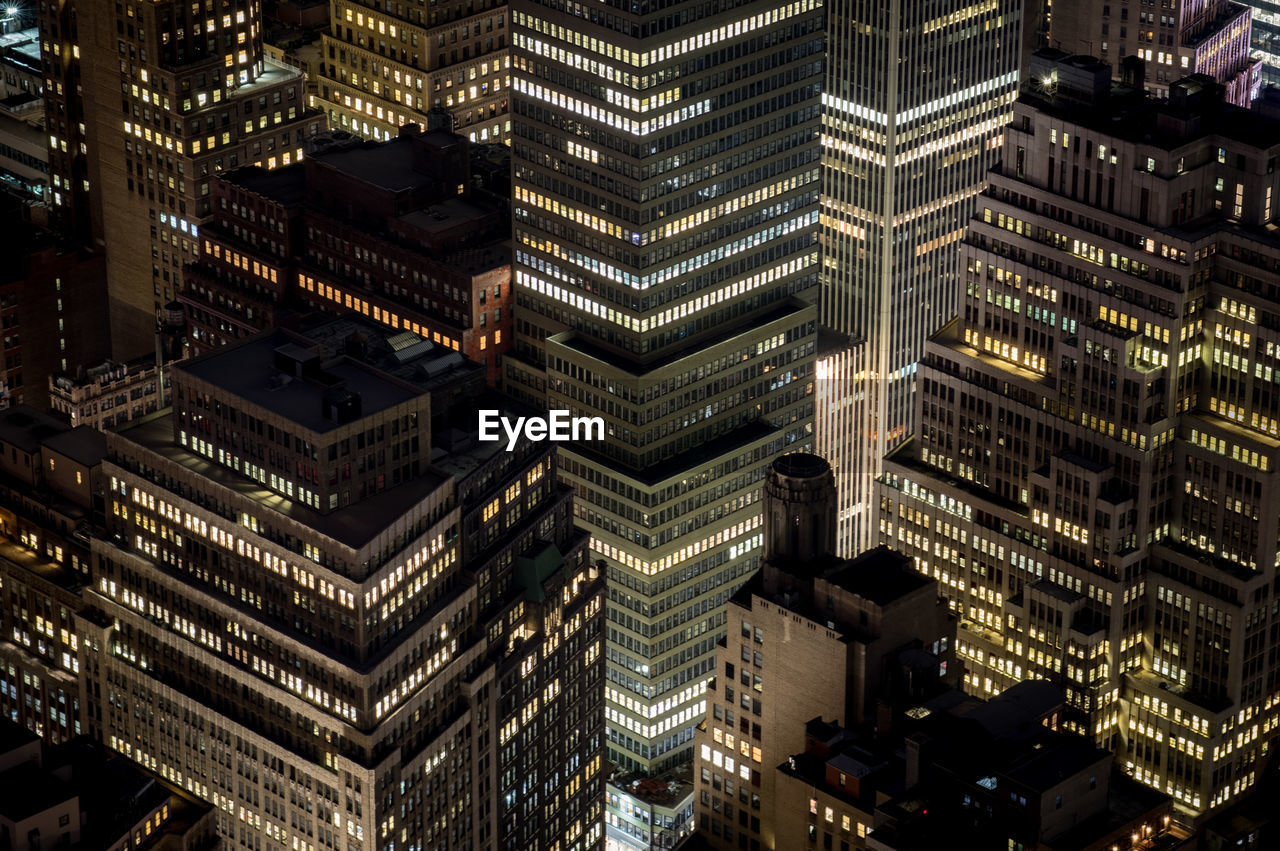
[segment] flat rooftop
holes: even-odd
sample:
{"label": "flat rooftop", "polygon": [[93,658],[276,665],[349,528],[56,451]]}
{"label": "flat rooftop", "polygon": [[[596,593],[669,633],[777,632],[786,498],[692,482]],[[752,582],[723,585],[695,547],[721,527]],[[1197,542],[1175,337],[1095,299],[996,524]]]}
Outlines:
{"label": "flat rooftop", "polygon": [[1022,741],[1047,734],[1047,729],[1040,724],[1040,719],[1065,703],[1064,693],[1051,683],[1044,680],[1027,680],[1016,684],[990,700],[972,709],[960,717],[977,724],[995,740]]}
{"label": "flat rooftop", "polygon": [[1087,739],[1075,736],[1061,736],[1052,738],[1041,747],[1028,750],[1019,755],[1005,772],[1010,779],[1043,793],[1089,767],[1111,759],[1111,754],[1100,749]]}
{"label": "flat rooftop", "polygon": [[268,199],[287,207],[301,203],[305,199],[306,191],[305,167],[301,163],[271,170],[264,169],[258,166],[244,166],[220,175],[221,180]]}
{"label": "flat rooftop", "polygon": [[0,755],[7,754],[15,750],[40,741],[40,737],[24,727],[10,720],[6,717],[0,717]]}
{"label": "flat rooftop", "polygon": [[359,549],[441,486],[447,480],[439,473],[429,469],[410,481],[324,515],[300,502],[283,497],[248,478],[173,443],[172,414],[167,411],[159,415],[131,422],[117,432],[119,436],[208,479],[213,483],[259,504],[265,509],[289,518],[353,549]]}
{"label": "flat rooftop", "polygon": [[188,374],[207,382],[225,393],[280,416],[316,434],[326,433],[344,425],[324,415],[324,403],[334,392],[342,389],[360,396],[360,412],[358,420],[418,398],[422,393],[344,354],[326,360],[316,352],[327,384],[305,377],[294,377],[282,382],[284,374],[277,365],[276,350],[307,351],[296,336],[278,329],[239,345],[222,348],[175,365],[175,372]]}
{"label": "flat rooftop", "polygon": [[45,771],[34,762],[25,762],[0,774],[0,789],[6,790],[0,797],[0,815],[13,822],[19,823],[48,809],[77,797],[77,793],[67,784]]}
{"label": "flat rooftop", "polygon": [[428,234],[436,235],[450,230],[462,224],[482,222],[490,214],[483,208],[458,198],[450,198],[422,209],[407,213],[399,217],[402,222],[416,230]]}
{"label": "flat rooftop", "polygon": [[29,406],[18,406],[0,412],[0,441],[15,447],[27,453],[33,453],[38,450],[43,441],[70,429],[66,424]]}
{"label": "flat rooftop", "polygon": [[914,569],[909,558],[886,547],[880,546],[842,563],[825,573],[821,578],[828,583],[849,591],[874,602],[882,607],[927,586],[933,585],[935,581]]}
{"label": "flat rooftop", "polygon": [[[1166,150],[1174,150],[1201,139],[1219,136],[1261,148],[1280,144],[1280,123],[1257,109],[1245,109],[1214,101],[1215,95],[1204,84],[1203,80],[1184,78],[1173,83],[1176,89],[1181,83],[1188,89],[1192,103],[1179,104],[1174,96],[1167,100],[1157,100],[1125,84],[1113,82],[1103,94],[1090,102],[1082,103],[1026,87],[1019,94],[1018,100],[1032,105],[1046,114],[1064,118],[1107,135]],[[1164,130],[1162,121],[1200,120],[1200,124],[1182,135]],[[1066,60],[1079,68],[1096,61],[1089,57],[1070,57]]]}
{"label": "flat rooftop", "polygon": [[381,324],[359,314],[350,313],[335,319],[327,319],[300,332],[330,358],[346,350],[349,342],[357,342],[362,362],[388,375],[416,386],[426,393],[457,384],[465,374],[482,375],[483,368],[460,353],[434,343],[412,332],[390,330]]}
{"label": "flat rooftop", "polygon": [[104,433],[89,426],[80,426],[57,434],[44,440],[43,446],[87,467],[96,466],[106,455],[106,439]]}
{"label": "flat rooftop", "polygon": [[397,137],[387,141],[374,144],[368,143],[340,150],[315,154],[312,161],[381,188],[395,192],[404,191],[428,185],[432,182],[427,175],[414,171],[413,140],[409,137]]}

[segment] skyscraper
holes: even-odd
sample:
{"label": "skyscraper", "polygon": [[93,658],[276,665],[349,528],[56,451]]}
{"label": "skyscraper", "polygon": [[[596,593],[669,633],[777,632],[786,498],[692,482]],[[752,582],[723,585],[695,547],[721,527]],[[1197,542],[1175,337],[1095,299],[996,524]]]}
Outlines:
{"label": "skyscraper", "polygon": [[1167,103],[1112,83],[1109,66],[1048,49],[1036,55],[1031,79],[1006,130],[1005,160],[993,171],[965,240],[961,313],[930,340],[921,367],[917,433],[887,460],[879,504],[881,539],[915,556],[917,567],[935,578],[963,623],[957,646],[970,692],[989,695],[1027,678],[1047,678],[1063,688],[1075,715],[1066,722],[1111,749],[1132,776],[1171,795],[1184,812],[1196,816],[1230,801],[1252,784],[1280,719],[1280,671],[1275,664],[1277,612],[1273,598],[1278,558],[1274,505],[1280,450],[1280,308],[1280,251],[1269,235],[1276,224],[1280,125],[1265,102],[1248,111],[1223,104],[1224,88],[1203,76],[1173,83]]}
{"label": "skyscraper", "polygon": [[217,806],[223,837],[302,848],[529,848],[580,851],[598,846],[603,828],[603,575],[589,561],[585,535],[573,528],[570,492],[555,480],[555,459],[548,445],[524,441],[509,452],[454,429],[453,398],[473,403],[481,369],[408,332],[387,332],[371,321],[352,317],[299,333],[277,330],[181,362],[172,369],[173,409],[106,435],[108,457],[102,466],[108,535],[93,542],[92,584],[85,595],[108,624],[80,642],[94,653],[76,663],[94,683],[93,727],[105,743]]}
{"label": "skyscraper", "polygon": [[[851,560],[837,558],[833,551],[836,528],[835,487],[830,467],[823,458],[797,452],[774,461],[766,483],[764,566],[727,605],[729,627],[724,646],[719,649],[714,692],[707,695],[711,707],[697,736],[698,821],[707,843],[715,849],[789,849],[797,847],[800,833],[777,835],[775,820],[777,766],[805,746],[805,722],[816,717],[850,725],[873,725],[881,708],[903,687],[901,671],[911,667],[917,684],[939,685],[951,656],[957,624],[937,595],[937,581],[913,571],[910,558],[881,547]],[[863,836],[870,825],[863,822],[856,832]]]}
{"label": "skyscraper", "polygon": [[247,163],[273,168],[302,158],[306,138],[320,130],[320,117],[306,110],[301,73],[263,56],[260,2],[215,8],[213,4],[67,2],[41,5],[41,30],[51,90],[49,143],[55,212],[67,206],[64,222],[82,237],[109,248],[107,274],[113,352],[126,357],[153,350],[157,311],[180,291],[182,266],[199,256],[197,230],[211,212],[210,177],[218,171]]}
{"label": "skyscraper", "polygon": [[438,107],[452,116],[453,128],[475,142],[505,141],[511,127],[508,114],[509,34],[506,0],[457,0],[428,4],[368,4],[338,1],[331,6],[330,30],[323,36],[318,101],[332,125],[369,139],[385,140],[395,136],[400,126],[411,123],[427,124],[427,113]]}
{"label": "skyscraper", "polygon": [[915,368],[926,337],[954,314],[959,240],[988,167],[1000,157],[1001,133],[1017,88],[1022,5],[1012,0],[949,0],[926,4],[900,0],[840,0],[828,7],[829,46],[823,120],[823,252],[821,322],[840,334],[840,345],[824,351],[819,362],[817,448],[835,467],[841,505],[839,551],[847,555],[864,549],[874,538],[874,518],[869,517],[874,481],[886,452],[911,433]]}
{"label": "skyscraper", "polygon": [[823,17],[817,0],[767,0],[675,8],[654,0],[619,13],[600,8],[525,0],[513,5],[513,93],[515,352],[504,359],[507,389],[548,406],[605,418],[606,439],[562,450],[561,475],[575,489],[577,521],[590,531],[593,557],[607,564],[610,592],[608,712],[610,756],[621,768],[651,774],[689,761],[694,727],[703,717],[705,684],[724,623],[723,602],[759,561],[761,485],[771,457],[811,443],[816,310],[806,302],[817,291],[818,134],[823,58]]}

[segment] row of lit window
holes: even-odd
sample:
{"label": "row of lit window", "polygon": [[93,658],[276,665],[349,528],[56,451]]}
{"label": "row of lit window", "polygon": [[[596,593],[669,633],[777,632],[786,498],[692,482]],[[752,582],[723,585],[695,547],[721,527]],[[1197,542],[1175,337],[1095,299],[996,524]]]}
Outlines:
{"label": "row of lit window", "polygon": [[1233,460],[1240,461],[1254,468],[1265,472],[1269,470],[1269,458],[1265,453],[1261,454],[1246,447],[1197,430],[1192,428],[1190,439],[1192,443],[1223,456],[1230,454]]}
{"label": "row of lit window", "polygon": [[662,46],[644,53],[638,53],[616,46],[613,41],[591,37],[574,30],[553,24],[534,15],[517,11],[513,13],[513,23],[519,27],[526,27],[562,41],[626,63],[638,68],[643,68],[655,63],[678,57],[693,50],[703,50],[725,40],[754,32],[821,6],[819,0],[798,0],[780,8],[762,12],[739,21]]}
{"label": "row of lit window", "polygon": [[460,351],[460,341],[444,335],[381,308],[337,288],[316,280],[307,275],[299,274],[299,286],[306,291],[314,293],[336,304],[361,313],[387,325],[394,329],[410,331],[424,338],[456,351]]}
{"label": "row of lit window", "polygon": [[[807,254],[743,281],[739,281],[650,318],[637,318],[608,306],[603,303],[542,279],[522,270],[517,270],[515,274],[516,284],[537,291],[568,305],[631,330],[643,333],[698,312],[697,303],[702,299],[704,308],[713,305],[793,272],[787,270],[800,270],[817,261],[813,254]],[[808,213],[738,241],[718,252],[723,257],[727,257],[809,225],[816,221],[817,213]]]}
{"label": "row of lit window", "polygon": [[[655,561],[647,561],[593,537],[591,541],[591,549],[647,576],[653,576],[749,532],[761,526],[761,518],[758,513],[750,519],[686,545],[676,552]],[[756,535],[741,543],[734,552],[735,557],[760,545],[762,536]]]}

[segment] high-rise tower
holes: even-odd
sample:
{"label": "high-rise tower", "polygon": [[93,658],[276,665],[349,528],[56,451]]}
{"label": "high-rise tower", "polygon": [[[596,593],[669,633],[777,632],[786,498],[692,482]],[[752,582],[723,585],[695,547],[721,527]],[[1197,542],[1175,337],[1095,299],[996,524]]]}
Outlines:
{"label": "high-rise tower", "polygon": [[[394,332],[357,317],[330,322],[299,334],[279,329],[185,360],[173,368],[173,408],[109,434],[101,473],[109,532],[94,539],[89,604],[105,613],[84,665],[98,709],[90,726],[105,743],[219,807],[218,826],[226,840],[302,849],[456,848],[585,851],[599,847],[603,826],[603,575],[590,559],[585,534],[573,527],[569,490],[555,480],[555,454],[550,444],[522,441],[506,452],[467,433],[481,369],[407,331]],[[510,411],[510,399],[487,397],[483,403]]]}
{"label": "high-rise tower", "polygon": [[[778,458],[770,469],[765,488],[766,537],[761,570],[734,595],[727,606],[728,626],[704,723],[698,732],[696,770],[698,829],[706,845],[719,851],[817,848],[817,832],[783,831],[777,819],[779,765],[804,746],[805,722],[816,717],[852,726],[875,725],[886,735],[893,727],[891,705],[908,692],[918,699],[959,678],[951,661],[957,624],[938,595],[938,582],[915,571],[910,558],[882,547],[849,560],[833,554],[836,488],[826,459],[802,452]],[[869,825],[860,819],[858,827],[846,822],[840,848],[861,848]]]}
{"label": "high-rise tower", "polygon": [[513,5],[513,91],[515,354],[505,357],[507,389],[550,406],[606,419],[606,439],[561,451],[561,477],[576,489],[578,522],[591,531],[593,556],[607,564],[610,590],[607,699],[611,756],[623,768],[652,774],[689,758],[694,726],[703,718],[704,692],[729,593],[756,567],[761,539],[760,491],[771,456],[811,443],[816,310],[804,300],[816,292],[819,159],[817,140],[823,60],[823,18],[818,0],[757,0],[675,8],[656,0],[617,10],[525,0]]}
{"label": "high-rise tower", "polygon": [[319,130],[320,117],[306,110],[301,73],[264,57],[260,2],[253,0],[220,3],[130,2],[115,4],[70,0],[41,6],[42,47],[53,94],[50,107],[51,164],[55,212],[67,205],[69,213],[58,217],[77,234],[109,249],[107,270],[113,352],[123,357],[153,351],[157,309],[174,298],[181,286],[181,267],[198,256],[198,227],[211,214],[210,176],[220,170],[251,163],[271,168],[301,159],[306,138]]}
{"label": "high-rise tower", "polygon": [[867,519],[874,481],[885,453],[910,433],[915,367],[926,337],[954,313],[958,243],[987,169],[1000,157],[999,142],[1017,89],[1021,4],[1015,0],[950,0],[927,4],[898,0],[837,0],[828,6],[829,45],[823,121],[823,254],[821,322],[842,334],[842,344],[819,359],[817,439],[819,453],[834,463],[840,498],[839,552],[846,555],[863,550],[875,532]]}
{"label": "high-rise tower", "polygon": [[1275,664],[1280,617],[1274,599],[1277,566],[1276,469],[1280,462],[1280,287],[1280,248],[1270,234],[1276,225],[1280,128],[1266,100],[1251,111],[1223,105],[1224,88],[1205,76],[1174,82],[1167,103],[1112,83],[1109,66],[1047,49],[1036,54],[1032,78],[1042,82],[1024,91],[1006,134],[1006,157],[993,172],[965,239],[961,313],[929,340],[921,367],[917,433],[886,461],[879,505],[881,539],[916,557],[917,567],[936,579],[962,623],[957,646],[970,692],[990,696],[1023,679],[1047,679],[1062,687],[1075,714],[1065,723],[1112,749],[1132,776],[1173,796],[1182,811],[1199,815],[1232,800],[1253,784],[1280,722],[1280,671]]}

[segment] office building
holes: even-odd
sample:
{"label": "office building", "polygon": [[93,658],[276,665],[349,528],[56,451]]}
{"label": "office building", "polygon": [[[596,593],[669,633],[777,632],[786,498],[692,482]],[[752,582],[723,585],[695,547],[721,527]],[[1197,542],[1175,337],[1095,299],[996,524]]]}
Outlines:
{"label": "office building", "polygon": [[1226,0],[1210,0],[1152,5],[1132,4],[1127,0],[1089,0],[1058,5],[1053,11],[1047,33],[1047,45],[1071,53],[1096,56],[1113,66],[1113,73],[1120,78],[1123,61],[1132,55],[1145,63],[1141,85],[1156,97],[1168,98],[1170,83],[1193,74],[1208,75],[1225,87],[1227,101],[1246,108],[1258,95],[1262,81],[1262,60],[1252,57],[1251,46],[1254,10],[1247,5]]}
{"label": "office building", "polygon": [[812,0],[759,0],[724,9],[698,5],[672,16],[660,2],[637,7],[638,17],[527,1],[513,6],[513,95],[515,350],[504,358],[504,388],[542,406],[605,418],[605,440],[562,449],[560,475],[576,490],[578,522],[591,533],[593,557],[606,563],[611,587],[608,692],[610,755],[628,782],[690,763],[694,728],[705,712],[705,685],[724,626],[723,603],[759,562],[761,487],[770,458],[811,444],[816,318],[811,302],[817,284],[818,128],[823,50],[822,9]]}
{"label": "office building", "polygon": [[1205,822],[1201,834],[1201,845],[1208,851],[1228,851],[1233,848],[1245,851],[1259,851],[1280,842],[1280,824],[1276,817],[1274,802],[1278,791],[1277,782],[1280,778],[1272,764],[1267,766],[1251,793],[1238,803],[1225,809]]}
{"label": "office building", "polygon": [[101,690],[98,736],[111,747],[215,805],[223,841],[356,849],[406,847],[587,849],[601,842],[603,802],[603,575],[587,558],[586,536],[573,529],[569,491],[555,481],[555,458],[547,444],[523,442],[512,451],[467,435],[456,408],[474,404],[483,381],[477,366],[454,364],[454,355],[427,341],[386,334],[373,322],[350,317],[297,333],[279,329],[184,361],[173,368],[173,408],[107,434],[105,535],[93,538],[93,570],[86,600],[106,614],[109,627],[80,641],[96,649],[94,682]]}
{"label": "office building", "polygon": [[[49,180],[48,147],[44,127],[43,76],[41,71],[39,36],[37,29],[33,26],[27,29],[0,33],[0,192],[17,196],[30,205],[40,205],[43,214]],[[31,210],[27,216],[45,225],[45,215],[31,215]]]}
{"label": "office building", "polygon": [[1273,664],[1277,551],[1272,504],[1280,425],[1272,357],[1280,348],[1275,276],[1280,250],[1273,238],[1280,128],[1267,98],[1248,111],[1224,103],[1224,87],[1203,76],[1177,81],[1164,102],[1112,81],[1108,65],[1047,49],[1036,54],[1032,78],[1056,78],[1056,86],[1024,89],[1005,137],[1005,158],[992,172],[963,244],[965,274],[959,315],[929,340],[921,367],[918,432],[886,461],[879,502],[881,540],[915,556],[917,567],[936,579],[963,626],[957,645],[971,693],[994,694],[1025,678],[1047,678],[1062,688],[1075,715],[1066,724],[1111,749],[1131,776],[1172,796],[1185,818],[1197,817],[1232,801],[1252,785],[1280,717],[1280,670]]}
{"label": "office building", "polygon": [[498,382],[501,357],[512,346],[512,305],[508,202],[471,173],[475,150],[463,136],[447,131],[406,127],[390,141],[361,143],[339,130],[328,135],[330,145],[311,154],[304,164],[268,171],[252,167],[228,172],[213,179],[214,215],[201,230],[202,258],[186,268],[187,286],[181,297],[192,352],[203,352],[310,313],[360,313],[391,330],[412,332],[481,364],[492,384]]}
{"label": "office building", "polygon": [[508,7],[505,0],[463,0],[414,6],[368,5],[346,0],[332,4],[329,31],[323,36],[318,105],[326,112],[330,125],[371,140],[391,139],[404,124],[427,124],[426,115],[436,107],[449,114],[451,127],[475,142],[503,143],[509,136],[509,81]]}
{"label": "office building", "polygon": [[705,848],[746,851],[808,849],[901,849],[947,847],[961,834],[969,848],[1107,848],[1136,831],[1146,841],[1166,832],[1170,799],[1123,777],[1112,777],[1113,756],[1085,737],[1061,732],[1067,712],[1063,692],[1049,682],[1022,682],[986,702],[958,691],[957,621],[938,594],[940,582],[916,571],[910,558],[880,546],[853,559],[836,558],[836,490],[830,465],[816,456],[795,453],[775,460],[766,488],[764,566],[728,603],[730,630],[719,650],[708,714],[698,729],[695,769],[698,839]]}
{"label": "office building", "polygon": [[69,0],[39,6],[44,58],[53,207],[58,225],[85,245],[110,251],[107,268],[113,355],[125,359],[153,350],[157,313],[181,291],[181,267],[199,256],[198,229],[212,212],[210,181],[219,171],[253,163],[271,169],[302,159],[306,139],[319,131],[323,118],[306,108],[301,73],[263,57],[260,2],[230,8],[124,3],[118,5]]}
{"label": "office building", "polygon": [[1012,0],[951,0],[928,4],[891,0],[887,2],[828,4],[828,56],[823,118],[823,249],[821,323],[836,332],[832,345],[824,345],[819,359],[817,449],[834,466],[840,498],[839,553],[859,553],[874,543],[873,484],[886,453],[913,432],[915,371],[926,337],[955,314],[960,240],[988,168],[1002,156],[1000,145],[1017,87],[1022,5]]}
{"label": "office building", "polygon": [[841,725],[874,725],[892,697],[914,686],[921,694],[958,675],[951,662],[956,622],[939,598],[937,582],[913,570],[910,559],[881,547],[848,561],[833,555],[837,528],[834,477],[825,459],[795,452],[773,461],[766,484],[764,565],[733,597],[727,607],[728,632],[718,652],[714,691],[707,693],[708,711],[697,731],[695,771],[698,829],[713,848],[784,849],[800,847],[784,835],[776,835],[772,809],[778,796],[776,767],[805,748],[805,722],[816,716],[836,718]]}
{"label": "office building", "polygon": [[419,338],[411,350],[371,321],[334,321],[301,334],[280,330],[186,360],[173,368],[173,410],[108,434],[106,535],[95,541],[91,599],[116,625],[101,636],[102,741],[219,807],[219,830],[227,841],[268,836],[289,846],[373,848],[399,846],[586,848],[600,842],[603,791],[603,576],[588,560],[585,536],[573,530],[569,492],[556,482],[554,457],[545,444],[524,443],[511,452],[458,433],[457,397],[473,404],[483,380],[474,365],[450,375],[430,367],[450,354]]}

